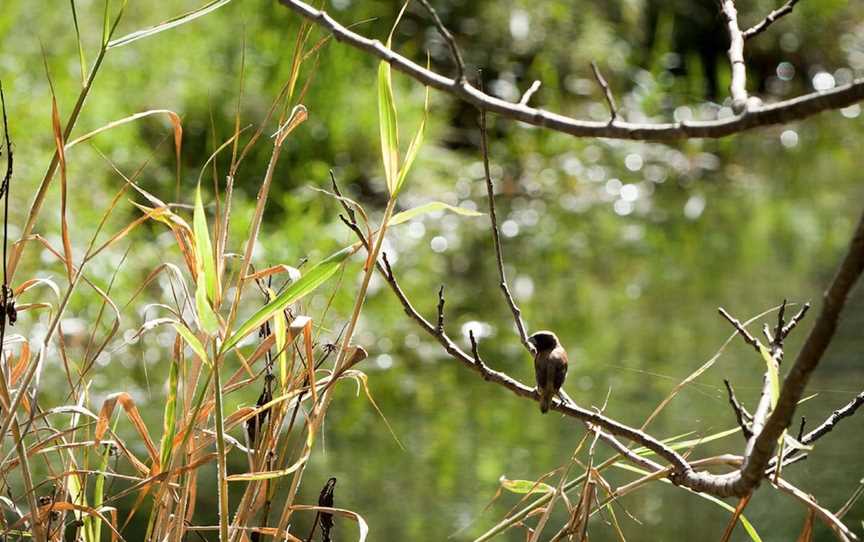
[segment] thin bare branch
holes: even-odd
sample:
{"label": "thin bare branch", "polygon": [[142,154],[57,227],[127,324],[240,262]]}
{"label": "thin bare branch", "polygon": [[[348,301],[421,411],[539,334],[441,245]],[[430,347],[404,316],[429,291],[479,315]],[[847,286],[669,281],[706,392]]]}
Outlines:
{"label": "thin bare branch", "polygon": [[741,429],[745,439],[749,440],[753,435],[748,422],[752,417],[739,402],[729,381],[724,378],[724,383],[726,387],[729,402],[733,409],[738,424]]}
{"label": "thin bare branch", "polygon": [[861,392],[851,401],[841,408],[835,411],[821,424],[815,429],[809,432],[799,439],[803,444],[807,445],[811,444],[833,430],[837,423],[844,418],[852,416],[864,402],[864,392]]}
{"label": "thin bare branch", "polygon": [[778,438],[789,425],[811,375],[819,364],[834,335],[839,318],[850,292],[857,282],[864,268],[864,213],[857,225],[847,253],[825,295],[820,313],[813,327],[783,383],[779,399],[775,408],[766,422],[764,428],[756,437],[752,454],[749,454],[742,470],[740,480],[735,483],[737,491],[755,487],[772,456]]}
{"label": "thin bare branch", "polygon": [[719,307],[718,312],[728,321],[729,321],[747,343],[754,347],[758,353],[760,351],[760,342],[748,332],[743,326],[740,321],[730,315],[723,307]]}
{"label": "thin bare branch", "polygon": [[767,29],[772,24],[784,16],[792,12],[794,7],[798,2],[800,0],[788,0],[783,6],[773,11],[761,21],[743,32],[743,37],[745,40],[754,37]]}
{"label": "thin bare branch", "polygon": [[512,103],[487,94],[466,82],[448,78],[425,68],[385,47],[380,41],[369,39],[346,28],[329,15],[299,0],[278,0],[282,4],[330,32],[338,40],[387,62],[395,69],[422,83],[452,95],[479,108],[511,119],[580,137],[600,137],[635,140],[667,140],[691,138],[718,138],[760,127],[785,123],[803,119],[824,111],[840,109],[864,100],[864,77],[828,91],[819,91],[776,103],[752,108],[743,115],[709,121],[695,121],[664,123],[632,123],[617,120],[613,123],[581,120],[521,104]]}
{"label": "thin bare branch", "polygon": [[457,68],[457,81],[464,80],[465,74],[465,65],[461,54],[453,36],[443,23],[436,11],[427,0],[418,0],[430,14],[439,33],[447,44]]}
{"label": "thin bare branch", "polygon": [[805,316],[809,310],[812,305],[808,302],[803,305],[801,309],[793,318],[787,325],[783,326],[782,331],[782,335],[784,339],[789,334],[800,322]]}
{"label": "thin bare branch", "polygon": [[617,108],[614,97],[606,80],[600,71],[596,62],[592,60],[591,65],[594,76],[598,84],[603,91],[610,113],[610,123],[615,121],[617,117]]}
{"label": "thin bare branch", "polygon": [[743,54],[744,46],[744,37],[738,23],[734,0],[721,0],[721,10],[726,20],[730,41],[728,52],[732,75],[730,85],[730,92],[732,100],[732,109],[737,115],[746,111],[748,95],[746,89],[746,67]]}
{"label": "thin bare branch", "polygon": [[515,302],[508,286],[505,274],[503,256],[497,219],[494,195],[494,187],[490,170],[485,111],[481,109],[479,123],[481,136],[480,140],[489,209],[490,223],[496,256],[496,261],[499,277],[499,286],[513,315],[514,322],[523,345],[527,351],[533,355],[535,349],[528,341],[525,325],[521,316],[521,311]]}
{"label": "thin bare branch", "polygon": [[808,509],[813,511],[833,532],[838,540],[842,542],[849,542],[853,540],[857,540],[857,536],[847,527],[830,511],[824,508],[817,503],[814,498],[785,480],[781,478],[775,481],[772,478],[772,483],[778,490],[791,496],[806,506]]}
{"label": "thin bare branch", "polygon": [[535,93],[541,88],[542,82],[539,80],[535,80],[522,96],[519,102],[520,105],[527,105]]}
{"label": "thin bare branch", "polygon": [[444,311],[445,300],[444,295],[444,285],[442,284],[439,289],[438,294],[438,299],[437,312],[438,316],[437,321],[437,331],[443,334],[444,328],[444,318],[445,320]]}

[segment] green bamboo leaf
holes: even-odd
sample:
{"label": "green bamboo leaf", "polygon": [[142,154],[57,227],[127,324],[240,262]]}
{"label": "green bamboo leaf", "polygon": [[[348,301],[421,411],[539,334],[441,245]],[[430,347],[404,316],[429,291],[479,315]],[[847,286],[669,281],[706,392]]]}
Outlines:
{"label": "green bamboo leaf", "polygon": [[[229,3],[232,0],[214,0],[196,9],[169,19],[151,27],[137,31],[131,33],[111,41],[105,40],[108,49],[127,45],[133,42],[156,34],[166,30],[180,26],[209,13]],[[107,5],[106,7],[106,22],[107,20]]]}
{"label": "green bamboo leaf", "polygon": [[218,284],[214,256],[201,195],[200,182],[196,189],[196,193],[193,220],[193,225],[195,237],[195,241],[196,259],[199,270],[199,281],[202,279],[200,271],[203,271],[203,277],[205,281],[207,295],[210,300],[214,302],[217,298],[217,292]]}
{"label": "green bamboo leaf", "polygon": [[381,143],[382,157],[387,187],[390,194],[395,193],[399,166],[398,163],[399,155],[397,115],[392,87],[391,68],[387,62],[382,61],[379,66],[378,75],[378,98],[379,124]]}
{"label": "green bamboo leaf", "polygon": [[504,489],[513,493],[520,494],[542,494],[554,492],[555,488],[545,483],[526,480],[510,480],[503,476],[499,480],[499,482]]}
{"label": "green bamboo leaf", "polygon": [[294,282],[277,297],[256,312],[239,327],[237,331],[224,342],[221,348],[221,354],[234,346],[248,334],[255,330],[275,313],[284,309],[289,305],[313,291],[336,273],[343,261],[357,250],[357,245],[352,245],[333,254],[313,267],[302,277]]}
{"label": "green bamboo leaf", "polygon": [[211,365],[205,349],[203,345],[193,333],[184,325],[178,322],[174,322],[173,326],[175,329],[183,338],[192,349],[207,366]]}
{"label": "green bamboo leaf", "polygon": [[401,190],[410,169],[418,153],[424,138],[426,124],[428,116],[429,92],[429,88],[427,85],[424,103],[424,113],[419,128],[411,142],[407,151],[404,162],[400,170],[396,184],[395,191],[398,194]]}
{"label": "green bamboo leaf", "polygon": [[[102,452],[99,469],[95,477],[93,488],[93,508],[98,510],[103,506],[104,496],[105,474],[109,468],[109,463],[111,459],[111,448],[106,446]],[[91,516],[89,515],[84,518],[85,525],[84,529],[85,537],[85,542],[101,542],[101,519],[97,516]],[[119,418],[115,420],[111,431],[116,431]]]}
{"label": "green bamboo leaf", "polygon": [[[289,377],[288,372],[288,352],[287,345],[288,333],[286,320],[282,311],[277,311],[273,316],[273,332],[275,336],[275,342],[279,358],[280,384],[282,389],[286,389]],[[275,292],[268,288],[268,291],[270,295],[269,299],[276,298]]]}
{"label": "green bamboo leaf", "polygon": [[219,329],[219,323],[215,313],[207,297],[205,281],[199,279],[196,286],[195,299],[198,318],[201,329],[213,336]]}
{"label": "green bamboo leaf", "polygon": [[462,216],[471,217],[482,216],[483,213],[460,207],[453,206],[439,201],[435,201],[403,211],[394,215],[389,222],[388,226],[393,226],[401,224],[419,216],[437,211],[446,210]]}
{"label": "green bamboo leaf", "polygon": [[197,279],[195,296],[196,302],[196,307],[201,328],[209,334],[214,335],[219,330],[219,323],[211,303],[217,299],[217,278],[214,257],[202,201],[199,183],[196,189],[195,203],[193,217],[193,227],[195,239],[195,244]]}
{"label": "green bamboo leaf", "polygon": [[160,465],[163,471],[168,470],[172,452],[173,442],[176,430],[176,412],[177,392],[179,377],[179,363],[177,359],[172,359],[169,371],[169,384],[168,395],[163,416],[163,433],[160,451]]}

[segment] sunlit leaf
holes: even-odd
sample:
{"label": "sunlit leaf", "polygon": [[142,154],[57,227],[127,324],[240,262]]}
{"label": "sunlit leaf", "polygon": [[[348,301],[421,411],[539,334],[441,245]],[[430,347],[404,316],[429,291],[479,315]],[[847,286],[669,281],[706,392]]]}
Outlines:
{"label": "sunlit leaf", "polygon": [[179,359],[172,359],[169,371],[168,390],[168,395],[166,399],[163,415],[163,431],[160,449],[160,465],[162,470],[168,469],[171,457],[173,440],[176,432],[176,413],[177,393],[179,378]]}
{"label": "sunlit leaf", "polygon": [[397,213],[390,219],[389,226],[393,226],[401,224],[422,215],[444,210],[452,212],[462,216],[471,217],[482,216],[482,213],[466,208],[453,206],[439,201],[435,201]]}
{"label": "sunlit leaf", "polygon": [[195,236],[196,257],[200,270],[203,271],[203,277],[199,275],[199,281],[203,278],[205,283],[207,296],[210,301],[214,303],[218,300],[218,280],[213,252],[201,194],[200,183],[196,189],[195,204],[193,218],[193,225]]}
{"label": "sunlit leaf", "polygon": [[[733,428],[706,436],[670,444],[669,447],[674,450],[687,449],[716,440],[718,440],[737,433],[741,430],[740,427]],[[643,447],[641,447],[634,450],[635,453],[645,456],[649,456],[654,454],[654,452]]]}
{"label": "sunlit leaf", "polygon": [[205,364],[210,365],[210,362],[205,349],[203,345],[193,333],[184,325],[177,322],[173,322],[173,326],[177,332],[181,335],[186,342]]}
{"label": "sunlit leaf", "polygon": [[399,147],[398,142],[398,134],[397,115],[393,93],[390,64],[383,61],[379,64],[378,77],[378,99],[379,123],[382,157],[387,187],[390,194],[395,193],[399,167],[398,162]]}
{"label": "sunlit leaf", "polygon": [[275,313],[284,309],[291,304],[313,291],[336,273],[342,263],[346,259],[358,249],[358,245],[352,245],[335,253],[312,268],[301,278],[287,287],[281,294],[257,311],[238,328],[236,332],[225,341],[220,349],[222,353],[234,346],[247,335],[256,329]]}
{"label": "sunlit leaf", "polygon": [[425,95],[423,116],[419,127],[415,135],[410,144],[406,154],[404,162],[399,171],[395,189],[395,193],[399,193],[403,186],[408,173],[416,157],[423,142],[428,115],[429,95],[429,88],[427,85]]}
{"label": "sunlit leaf", "polygon": [[231,0],[214,0],[196,9],[170,19],[151,27],[130,33],[107,43],[109,49],[126,45],[138,40],[151,36],[166,30],[180,26],[207,14],[231,2]]}

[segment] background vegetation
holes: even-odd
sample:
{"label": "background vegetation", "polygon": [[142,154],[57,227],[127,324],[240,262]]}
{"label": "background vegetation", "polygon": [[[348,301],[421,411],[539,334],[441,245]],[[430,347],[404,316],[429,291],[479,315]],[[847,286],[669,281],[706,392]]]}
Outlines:
{"label": "background vegetation", "polygon": [[[782,301],[819,301],[864,199],[861,169],[862,114],[858,105],[792,125],[712,141],[696,140],[673,144],[580,140],[490,117],[491,152],[509,276],[530,327],[556,330],[573,359],[566,390],[582,405],[601,405],[609,394],[608,414],[637,426],[674,385],[715,353],[730,332],[715,310],[720,304],[739,316],[758,314]],[[520,498],[508,493],[493,501],[501,477],[535,480],[565,463],[584,431],[467,374],[417,331],[376,276],[356,340],[371,353],[364,365],[373,395],[405,449],[401,449],[364,395],[342,383],[304,480],[302,499],[311,503],[328,477],[337,477],[336,504],[365,516],[374,540],[471,539],[499,520]],[[149,159],[139,184],[163,199],[192,206],[198,172],[212,151],[232,135],[238,97],[243,125],[260,123],[287,76],[299,20],[273,1],[232,2],[197,21],[113,51],[102,70],[73,136],[142,110],[175,110],[183,120],[182,184],[176,201],[171,127],[160,119],[130,124],[75,150],[69,162],[69,218],[74,252],[78,257],[122,181],[100,153],[128,174]],[[724,56],[726,37],[714,2],[629,0],[435,2],[462,47],[473,76],[502,98],[517,98],[536,78],[544,83],[532,102],[575,115],[603,119],[608,113],[588,63],[598,61],[629,119],[684,119],[712,115],[722,107],[729,75]],[[320,50],[304,102],[310,118],[288,141],[277,168],[255,262],[256,267],[316,261],[354,240],[338,218],[338,203],[310,187],[328,188],[330,167],[347,194],[378,214],[387,200],[379,154],[375,61],[335,42]],[[0,66],[16,153],[8,236],[17,239],[35,189],[54,151],[48,66],[62,115],[68,114],[81,85],[76,36],[68,3],[5,0],[0,8]],[[386,248],[408,293],[432,316],[439,283],[447,284],[447,329],[478,332],[486,361],[528,382],[533,374],[498,292],[487,220],[434,214],[391,230]],[[807,0],[750,48],[751,91],[769,101],[864,76],[864,16],[855,2]],[[432,92],[426,141],[400,202],[405,208],[435,200],[482,210],[485,204],[475,110]],[[146,304],[164,302],[170,290],[160,282],[122,312],[121,333],[100,358],[92,375],[91,402],[122,389],[134,396],[149,427],[161,426],[173,331],[167,328],[133,341],[134,333],[148,317]],[[673,436],[684,428],[705,435],[736,426],[721,383],[727,377],[750,404],[758,397],[761,365],[744,346],[732,343],[714,367],[680,395],[652,426],[656,435]],[[673,487],[654,487],[623,499],[622,527],[629,540],[686,539],[723,530],[729,513]],[[818,394],[800,409],[815,422],[859,392],[864,381],[864,296],[858,293],[810,389]],[[122,305],[160,261],[183,262],[171,233],[154,223],[143,226],[92,262],[86,275]],[[832,510],[839,508],[860,483],[861,416],[825,440],[788,474]],[[748,506],[747,515],[765,540],[788,540],[799,533],[804,513],[788,501],[764,491]],[[430,51],[433,66],[451,70],[447,51],[423,10],[413,5],[395,35],[394,46],[418,62]],[[238,175],[232,238],[244,240],[270,151],[267,143],[255,147]],[[361,33],[384,40],[400,4],[394,1],[334,0],[326,7],[343,23],[359,22]],[[88,289],[78,289],[61,323],[67,350],[80,357],[102,302]],[[157,3],[130,2],[118,33],[122,35],[199,6],[198,0],[172,0]],[[320,337],[334,342],[350,312],[362,258],[349,264]],[[34,244],[28,248],[18,276],[64,280],[64,266]],[[401,121],[408,128],[420,123],[424,88],[395,74]],[[76,3],[85,51],[92,57],[100,39],[102,2],[80,1]],[[42,407],[66,403],[64,372],[54,355],[40,373]],[[201,524],[216,524],[215,469],[203,470],[196,516]],[[47,314],[23,313],[14,331],[34,338],[45,332]],[[60,247],[58,212],[41,215],[35,230]],[[125,199],[109,221],[112,232],[141,214]],[[256,389],[226,396],[226,412],[256,402]],[[740,6],[743,21],[753,22],[774,3],[762,0]],[[319,315],[335,282],[309,300],[309,313]],[[591,539],[614,540],[616,534],[598,518]],[[247,469],[247,458],[236,450],[229,457],[229,472]],[[845,519],[859,534],[864,513],[860,503]],[[131,541],[147,527],[144,514],[126,530]],[[336,521],[340,540],[354,535],[354,524]],[[705,451],[744,445],[733,435]],[[121,420],[118,430],[134,441],[132,426]],[[54,183],[48,202],[59,201],[59,184]],[[633,475],[622,472],[609,475],[619,482]],[[786,349],[794,353],[802,333]],[[515,530],[503,539],[522,540]]]}

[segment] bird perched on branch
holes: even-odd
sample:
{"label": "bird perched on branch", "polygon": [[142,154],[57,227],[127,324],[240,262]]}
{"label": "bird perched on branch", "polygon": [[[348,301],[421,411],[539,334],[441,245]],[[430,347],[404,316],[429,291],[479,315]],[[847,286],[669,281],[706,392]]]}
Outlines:
{"label": "bird perched on branch", "polygon": [[542,413],[546,413],[550,408],[553,397],[558,394],[565,380],[568,367],[568,359],[567,354],[555,333],[548,331],[537,331],[527,339],[535,348],[535,356],[534,360],[537,389],[540,396],[540,408]]}

